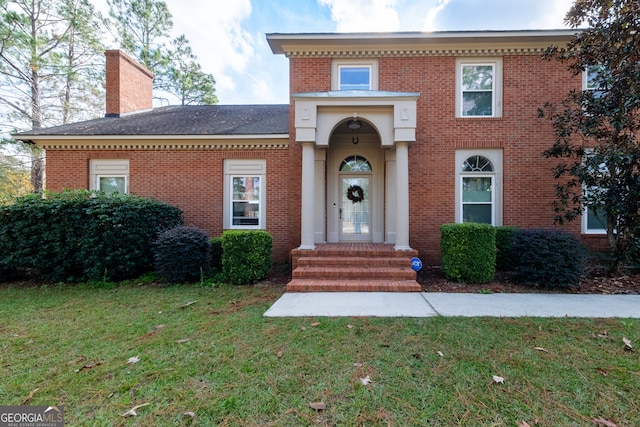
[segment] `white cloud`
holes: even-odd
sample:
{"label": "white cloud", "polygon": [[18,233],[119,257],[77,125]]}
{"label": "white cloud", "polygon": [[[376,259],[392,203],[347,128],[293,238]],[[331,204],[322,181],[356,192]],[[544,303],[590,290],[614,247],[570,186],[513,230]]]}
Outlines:
{"label": "white cloud", "polygon": [[250,33],[243,28],[243,21],[249,18],[252,10],[250,0],[210,0],[205,2],[184,0],[167,0],[167,4],[174,17],[174,35],[186,34],[194,51],[204,71],[214,75],[219,98],[224,102],[224,92],[234,92],[238,83],[234,79],[235,74],[244,72],[255,55],[253,46],[255,42]]}
{"label": "white cloud", "polygon": [[375,32],[398,31],[400,27],[399,15],[395,8],[396,0],[318,0],[318,4],[329,7],[331,11],[332,20],[336,23],[336,32]]}
{"label": "white cloud", "polygon": [[554,0],[552,1],[547,1],[547,6],[543,15],[539,16],[531,22],[531,28],[550,29],[558,29],[566,27],[564,23],[564,19],[567,13],[573,4],[575,0]]}
{"label": "white cloud", "polygon": [[422,30],[428,32],[437,30],[436,23],[437,15],[446,7],[450,0],[438,0],[438,4],[436,6],[429,9],[425,18]]}

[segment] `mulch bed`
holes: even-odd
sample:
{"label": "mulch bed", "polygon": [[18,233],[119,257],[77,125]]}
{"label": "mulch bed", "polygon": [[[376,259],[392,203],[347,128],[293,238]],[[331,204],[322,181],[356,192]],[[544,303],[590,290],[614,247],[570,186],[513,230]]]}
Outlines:
{"label": "mulch bed", "polygon": [[467,284],[447,280],[439,268],[425,268],[417,274],[417,281],[421,284],[423,292],[431,292],[476,293],[480,292],[507,293],[562,293],[585,294],[640,294],[640,274],[620,275],[612,277],[603,274],[582,278],[578,287],[565,288],[559,289],[540,286],[527,286],[515,281],[512,274],[501,272],[497,272],[495,280],[489,283],[481,284]]}

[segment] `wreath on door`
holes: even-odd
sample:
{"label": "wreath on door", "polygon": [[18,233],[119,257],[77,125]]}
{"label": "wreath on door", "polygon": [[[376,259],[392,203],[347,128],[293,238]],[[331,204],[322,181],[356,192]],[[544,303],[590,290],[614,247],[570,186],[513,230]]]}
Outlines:
{"label": "wreath on door", "polygon": [[350,186],[347,190],[347,198],[355,204],[360,202],[364,199],[364,195],[363,190],[360,186],[354,185],[355,186]]}

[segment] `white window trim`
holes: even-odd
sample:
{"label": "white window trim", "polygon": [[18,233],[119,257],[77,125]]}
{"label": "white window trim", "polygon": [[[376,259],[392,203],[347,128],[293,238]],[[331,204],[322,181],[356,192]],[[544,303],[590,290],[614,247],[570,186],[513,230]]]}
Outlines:
{"label": "white window trim", "polygon": [[[224,181],[223,222],[224,229],[266,229],[266,160],[244,159],[226,159],[224,162]],[[260,178],[259,208],[258,225],[233,225],[233,205],[232,201],[233,195],[233,177],[246,177],[248,176],[256,177]]]}
{"label": "white window trim", "polygon": [[[458,149],[455,154],[455,223],[463,223],[462,182],[463,177],[493,177],[492,206],[492,226],[503,226],[503,153],[502,149]],[[463,172],[462,170],[464,163],[468,158],[476,155],[485,157],[490,160],[494,168],[494,172]]]}
{"label": "white window trim", "polygon": [[340,91],[340,69],[343,67],[370,67],[370,86],[369,90],[378,90],[378,61],[375,59],[334,59],[332,62],[332,70],[331,89],[334,91]]}
{"label": "white window trim", "polygon": [[95,191],[100,191],[100,178],[111,177],[125,177],[125,194],[129,194],[129,182],[130,178],[129,159],[91,159],[90,162],[90,181],[89,179],[90,190]]}
{"label": "white window trim", "polygon": [[[468,118],[472,119],[483,118],[491,118],[502,117],[503,111],[503,88],[503,59],[497,58],[456,58],[456,118]],[[494,67],[495,72],[494,77],[493,100],[493,106],[492,110],[493,114],[489,116],[467,116],[463,115],[462,67],[468,65],[490,65]]]}

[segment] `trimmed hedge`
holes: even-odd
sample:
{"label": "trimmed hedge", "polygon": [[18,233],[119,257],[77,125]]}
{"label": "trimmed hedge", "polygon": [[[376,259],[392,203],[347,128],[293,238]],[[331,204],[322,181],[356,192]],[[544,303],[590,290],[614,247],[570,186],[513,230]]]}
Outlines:
{"label": "trimmed hedge", "polygon": [[46,193],[45,199],[36,194],[19,198],[14,204],[0,207],[0,271],[16,272],[22,270],[29,270],[46,279],[59,282],[86,280],[97,281],[110,281],[136,277],[153,269],[153,245],[158,233],[182,224],[182,213],[178,208],[159,202],[135,196],[114,194],[114,195],[79,190],[60,193]]}
{"label": "trimmed hedge", "polygon": [[446,224],[441,227],[441,241],[440,245],[442,260],[442,268],[445,275],[448,279],[469,283],[487,283],[494,279],[496,263],[496,231],[494,227],[488,224],[468,223],[461,224]]}
{"label": "trimmed hedge", "polygon": [[222,235],[222,269],[225,280],[229,283],[234,284],[246,284],[253,283],[265,277],[271,268],[272,240],[272,236],[268,233],[264,231],[227,230]]}
{"label": "trimmed hedge", "polygon": [[155,243],[154,263],[156,273],[169,282],[176,283],[194,282],[202,278],[204,274],[208,272],[210,262],[209,241],[206,232],[198,228],[189,226],[179,226],[160,233]]}
{"label": "trimmed hedge", "polygon": [[563,230],[549,229],[520,229],[513,234],[512,243],[512,249],[516,258],[515,268],[517,280],[527,285],[538,285],[548,287],[564,287],[577,286],[585,265],[586,251],[577,237]]}
{"label": "trimmed hedge", "polygon": [[516,261],[512,246],[512,238],[514,234],[519,228],[512,226],[497,226],[496,229],[496,269],[502,271],[510,271],[514,269]]}

